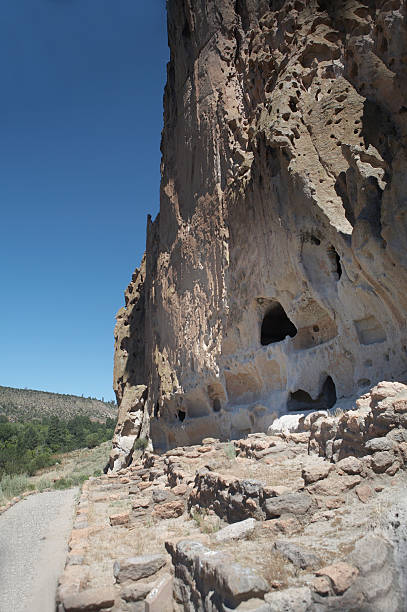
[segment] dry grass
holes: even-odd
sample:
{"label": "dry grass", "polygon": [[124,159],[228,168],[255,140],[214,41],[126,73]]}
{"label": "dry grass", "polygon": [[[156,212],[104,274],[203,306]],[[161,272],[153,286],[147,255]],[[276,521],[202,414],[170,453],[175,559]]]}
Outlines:
{"label": "dry grass", "polygon": [[4,476],[0,484],[0,506],[5,504],[11,499],[28,491],[36,491],[40,492],[55,488],[59,489],[68,488],[79,486],[91,476],[97,476],[101,474],[103,469],[107,462],[111,446],[111,442],[106,442],[92,449],[83,449],[60,455],[58,464],[42,470],[32,477],[25,475]]}
{"label": "dry grass", "polygon": [[102,474],[103,469],[107,463],[111,447],[111,442],[106,442],[92,449],[80,449],[59,456],[59,463],[47,469],[43,470],[31,479],[35,484],[45,477],[54,482],[61,479],[79,481],[89,478],[91,476],[98,476]]}
{"label": "dry grass", "polygon": [[205,508],[201,508],[198,510],[194,509],[191,513],[191,517],[195,522],[201,532],[205,534],[211,534],[219,531],[220,527],[220,521],[219,517],[209,514],[209,511]]}

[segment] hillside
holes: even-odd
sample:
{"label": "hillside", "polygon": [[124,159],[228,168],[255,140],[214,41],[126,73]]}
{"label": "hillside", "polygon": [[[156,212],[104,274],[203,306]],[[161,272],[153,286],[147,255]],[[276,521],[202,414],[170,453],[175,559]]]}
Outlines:
{"label": "hillside", "polygon": [[88,398],[71,395],[53,393],[49,392],[26,389],[22,389],[0,386],[0,415],[6,415],[11,421],[22,420],[28,420],[45,417],[58,416],[60,419],[67,420],[77,415],[86,416],[94,420],[103,421],[107,418],[111,418],[115,419],[117,416],[117,406],[112,402],[104,402],[95,398]]}

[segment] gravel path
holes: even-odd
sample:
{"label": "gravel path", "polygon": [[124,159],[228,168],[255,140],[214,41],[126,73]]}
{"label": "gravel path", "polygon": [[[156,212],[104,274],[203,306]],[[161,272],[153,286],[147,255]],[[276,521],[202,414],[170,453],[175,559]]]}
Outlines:
{"label": "gravel path", "polygon": [[29,496],[11,508],[0,516],[0,612],[55,612],[55,594],[58,578],[63,569],[67,550],[67,542],[72,525],[73,506],[77,489],[47,492]]}

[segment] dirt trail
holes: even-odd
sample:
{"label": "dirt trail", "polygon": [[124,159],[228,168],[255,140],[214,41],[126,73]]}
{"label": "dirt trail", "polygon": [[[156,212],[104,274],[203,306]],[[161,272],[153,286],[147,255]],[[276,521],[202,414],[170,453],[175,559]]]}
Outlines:
{"label": "dirt trail", "polygon": [[58,578],[63,569],[67,550],[67,541],[72,526],[73,506],[77,489],[48,492],[30,496],[17,504],[0,516],[0,612],[55,612],[55,594]]}

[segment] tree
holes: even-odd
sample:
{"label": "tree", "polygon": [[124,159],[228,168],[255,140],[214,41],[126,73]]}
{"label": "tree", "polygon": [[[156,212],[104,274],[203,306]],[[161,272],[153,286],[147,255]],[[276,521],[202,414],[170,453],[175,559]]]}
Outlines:
{"label": "tree", "polygon": [[95,432],[90,434],[86,437],[86,446],[89,448],[93,448],[99,445],[99,437],[98,433]]}
{"label": "tree", "polygon": [[66,427],[64,423],[60,421],[58,417],[52,416],[50,420],[46,442],[53,452],[63,450],[66,443],[66,437],[67,432]]}
{"label": "tree", "polygon": [[22,443],[24,449],[34,450],[38,446],[40,442],[38,431],[34,425],[30,423],[25,428],[23,436]]}

